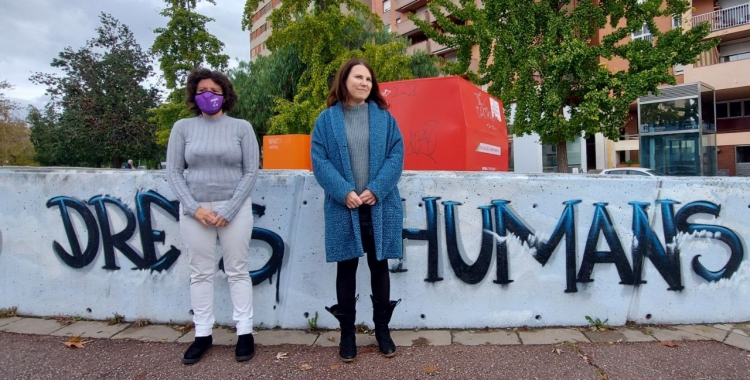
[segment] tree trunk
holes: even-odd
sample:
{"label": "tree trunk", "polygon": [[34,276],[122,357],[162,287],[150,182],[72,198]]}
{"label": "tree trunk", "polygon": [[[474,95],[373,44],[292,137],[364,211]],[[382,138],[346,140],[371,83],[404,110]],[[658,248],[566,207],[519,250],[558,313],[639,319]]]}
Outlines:
{"label": "tree trunk", "polygon": [[567,145],[566,141],[562,141],[557,143],[557,173],[568,173],[568,164],[567,149]]}

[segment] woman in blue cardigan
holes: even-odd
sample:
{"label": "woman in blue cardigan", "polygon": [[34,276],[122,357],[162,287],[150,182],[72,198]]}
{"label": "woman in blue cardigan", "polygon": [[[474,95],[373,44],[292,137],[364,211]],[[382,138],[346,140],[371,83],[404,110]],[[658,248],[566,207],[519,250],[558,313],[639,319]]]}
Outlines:
{"label": "woman in blue cardigan", "polygon": [[387,259],[402,258],[402,236],[403,210],[397,185],[402,172],[404,151],[402,137],[395,120],[387,110],[388,104],[380,93],[374,72],[366,62],[360,59],[351,59],[342,66],[336,76],[327,99],[327,108],[317,118],[312,135],[311,157],[314,174],[325,193],[324,209],[326,258],[327,262],[337,262],[336,290],[338,304],[325,308],[340,321],[341,334],[339,354],[344,362],[351,362],[356,356],[355,328],[356,276],[359,258],[366,255],[371,277],[373,320],[380,351],[387,357],[394,357],[396,349],[388,327],[394,309],[399,301],[390,301],[390,283]]}

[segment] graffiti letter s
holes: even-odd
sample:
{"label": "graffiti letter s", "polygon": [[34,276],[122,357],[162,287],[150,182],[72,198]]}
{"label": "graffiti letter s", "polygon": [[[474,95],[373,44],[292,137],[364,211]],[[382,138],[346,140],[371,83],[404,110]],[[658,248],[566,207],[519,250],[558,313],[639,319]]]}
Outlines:
{"label": "graffiti letter s", "polygon": [[731,252],[729,259],[724,267],[717,271],[711,271],[706,268],[699,261],[700,255],[696,255],[692,260],[692,267],[696,274],[708,281],[717,281],[723,278],[729,279],[739,267],[744,256],[744,249],[739,237],[734,231],[724,227],[712,225],[689,223],[687,221],[690,216],[701,213],[709,214],[715,217],[719,216],[721,207],[713,203],[706,201],[696,201],[686,205],[675,215],[675,222],[678,230],[685,233],[706,232],[710,233],[707,237],[719,240],[726,244],[729,248]]}

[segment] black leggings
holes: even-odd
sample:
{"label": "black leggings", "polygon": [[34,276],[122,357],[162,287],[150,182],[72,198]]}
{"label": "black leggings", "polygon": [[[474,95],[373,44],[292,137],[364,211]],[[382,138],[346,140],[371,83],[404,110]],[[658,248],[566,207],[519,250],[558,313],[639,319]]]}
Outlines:
{"label": "black leggings", "polygon": [[[374,237],[371,215],[371,206],[362,204],[359,208],[360,227],[361,231],[363,248],[367,256],[367,261],[371,277],[371,286],[373,298],[378,302],[386,306],[390,299],[390,284],[388,264],[387,260],[378,261],[376,257]],[[345,305],[354,302],[356,294],[356,274],[359,262],[359,258],[355,258],[350,260],[342,261],[337,263],[337,271],[336,284],[337,298],[339,305]]]}

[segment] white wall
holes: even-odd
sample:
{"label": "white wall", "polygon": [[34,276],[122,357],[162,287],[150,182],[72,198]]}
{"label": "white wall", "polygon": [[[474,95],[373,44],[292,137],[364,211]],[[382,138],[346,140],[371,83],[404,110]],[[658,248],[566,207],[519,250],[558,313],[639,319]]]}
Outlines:
{"label": "white wall", "polygon": [[[428,197],[435,197],[437,228],[436,250],[437,272],[429,275],[429,242],[412,239],[405,240],[404,272],[391,274],[393,298],[403,299],[392,319],[395,328],[469,328],[519,326],[586,325],[585,316],[609,320],[611,325],[621,325],[630,320],[641,323],[736,322],[750,320],[750,268],[744,256],[728,267],[723,280],[708,281],[714,274],[698,275],[691,263],[696,257],[708,270],[718,272],[732,260],[729,245],[716,240],[735,237],[737,250],[746,250],[746,237],[750,235],[750,215],[747,211],[748,178],[620,178],[580,175],[455,172],[406,172],[400,183],[405,209],[405,229],[427,230]],[[189,320],[188,270],[186,256],[175,219],[156,205],[151,205],[153,229],[165,231],[164,244],[156,243],[157,257],[163,257],[172,245],[182,252],[173,265],[161,272],[130,269],[135,266],[122,252],[114,250],[119,270],[105,270],[105,253],[101,240],[91,264],[75,269],[55,255],[53,241],[71,252],[59,205],[45,206],[53,197],[64,196],[86,201],[95,196],[111,195],[136,213],[136,192],[151,190],[173,200],[163,171],[0,169],[0,308],[17,306],[20,314],[42,316],[65,315],[102,319],[118,313],[130,320],[145,318],[155,322],[183,322]],[[280,275],[255,286],[255,325],[307,328],[307,314],[320,313],[319,326],[332,329],[337,323],[323,308],[334,303],[335,265],[325,263],[322,215],[323,193],[310,173],[299,171],[266,171],[261,175],[252,196],[255,204],[265,206],[265,215],[256,217],[256,228],[265,228],[283,239],[285,250]],[[594,282],[571,282],[576,291],[572,293],[566,275],[566,241],[564,237],[543,266],[535,257],[545,250],[535,240],[547,242],[564,214],[570,216],[568,230],[576,239],[571,251],[573,279],[581,278],[588,237],[595,219],[613,227],[610,236],[618,235],[608,246],[600,230],[594,228],[590,252],[615,250],[621,244],[624,273],[632,269],[634,249],[648,248],[645,235],[634,239],[634,206],[628,202],[644,202],[649,205],[644,218],[664,246],[662,207],[656,199],[682,202],[672,207],[688,224],[676,223],[677,231],[698,230],[694,235],[679,234],[675,245],[680,251],[675,266],[660,275],[653,261],[645,257],[641,277],[647,282],[639,285],[622,284],[615,264],[595,264],[590,277]],[[506,207],[535,234],[522,242],[521,234],[490,240],[487,270],[474,270],[461,266],[478,260],[483,233],[481,206],[486,206],[491,230],[499,207],[491,207],[493,200],[511,201]],[[372,324],[367,265],[363,261],[358,274],[360,298],[357,321]],[[219,324],[231,324],[231,310],[225,276],[219,273],[216,285],[216,313]],[[509,284],[498,284],[496,242],[506,242]],[[691,216],[679,214],[690,202],[710,202],[721,207],[717,217],[704,213]],[[76,211],[69,212],[83,250],[90,233],[101,235],[100,226],[89,231]],[[252,254],[253,269],[259,269],[271,257],[269,245],[254,240]],[[112,203],[107,206],[112,234],[125,229],[127,215]],[[458,241],[451,245],[447,230],[451,224],[443,202],[461,202],[454,207]],[[127,244],[140,254],[144,253],[138,229]],[[710,203],[697,203],[692,208],[705,213]],[[684,288],[670,291],[666,277]],[[451,256],[449,247],[457,247],[459,253]],[[568,206],[563,203],[578,200],[579,204]],[[279,302],[274,298],[279,283]],[[506,224],[511,217],[503,212]]]}
{"label": "white wall", "polygon": [[538,134],[533,133],[528,135],[518,136],[513,136],[513,147],[514,171],[517,173],[543,173],[543,157],[542,144],[540,143]]}

